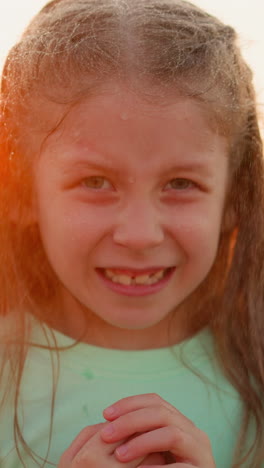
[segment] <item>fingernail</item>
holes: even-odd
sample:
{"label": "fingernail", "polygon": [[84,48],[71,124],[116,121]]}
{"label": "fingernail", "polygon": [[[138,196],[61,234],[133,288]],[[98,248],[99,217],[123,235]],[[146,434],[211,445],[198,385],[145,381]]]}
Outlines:
{"label": "fingernail", "polygon": [[106,414],[108,416],[113,416],[116,412],[115,407],[111,406],[109,408],[108,406],[105,410],[104,408],[104,414]]}
{"label": "fingernail", "polygon": [[122,457],[128,453],[128,449],[127,445],[123,444],[125,445],[122,445],[116,449],[116,451],[117,455]]}
{"label": "fingernail", "polygon": [[109,436],[113,434],[114,432],[114,428],[112,424],[109,424],[103,428],[101,432],[104,435]]}

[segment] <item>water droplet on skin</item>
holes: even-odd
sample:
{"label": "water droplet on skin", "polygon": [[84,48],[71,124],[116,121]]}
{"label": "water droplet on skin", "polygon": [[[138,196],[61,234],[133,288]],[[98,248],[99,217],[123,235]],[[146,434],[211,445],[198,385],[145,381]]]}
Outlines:
{"label": "water droplet on skin", "polygon": [[135,178],[133,177],[129,177],[128,180],[129,183],[131,184],[135,183]]}
{"label": "water droplet on skin", "polygon": [[75,138],[78,138],[79,137],[81,133],[79,129],[77,131],[76,129],[73,133],[73,137]]}

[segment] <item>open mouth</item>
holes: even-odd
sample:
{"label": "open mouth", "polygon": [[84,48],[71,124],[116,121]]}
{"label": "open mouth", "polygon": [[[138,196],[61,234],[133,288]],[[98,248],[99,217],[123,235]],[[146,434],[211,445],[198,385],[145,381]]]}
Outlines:
{"label": "open mouth", "polygon": [[134,273],[128,274],[128,272],[124,273],[119,270],[105,269],[100,269],[100,273],[106,278],[114,283],[119,284],[126,286],[143,286],[154,285],[158,283],[166,277],[173,269],[173,266],[168,268],[161,269],[153,272],[141,274],[139,273]]}

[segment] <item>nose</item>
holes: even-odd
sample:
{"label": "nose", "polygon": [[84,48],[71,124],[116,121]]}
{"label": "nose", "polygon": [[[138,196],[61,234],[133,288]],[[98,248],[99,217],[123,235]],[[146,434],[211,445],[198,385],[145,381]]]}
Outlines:
{"label": "nose", "polygon": [[121,213],[117,224],[115,228],[113,237],[116,244],[124,246],[132,250],[141,251],[155,247],[161,244],[164,239],[164,233],[160,217],[160,214],[151,203],[139,199],[137,202],[132,202],[128,203],[125,209]]}

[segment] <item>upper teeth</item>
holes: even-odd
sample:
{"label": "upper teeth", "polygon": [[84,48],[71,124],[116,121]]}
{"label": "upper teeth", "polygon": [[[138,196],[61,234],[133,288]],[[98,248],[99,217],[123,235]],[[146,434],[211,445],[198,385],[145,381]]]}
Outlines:
{"label": "upper teeth", "polygon": [[119,274],[117,274],[111,270],[105,268],[104,272],[105,276],[113,281],[113,282],[122,284],[127,286],[135,284],[140,285],[150,285],[155,283],[162,279],[167,269],[163,269],[153,274],[146,274],[134,276],[133,275],[131,276],[123,274],[117,275]]}

